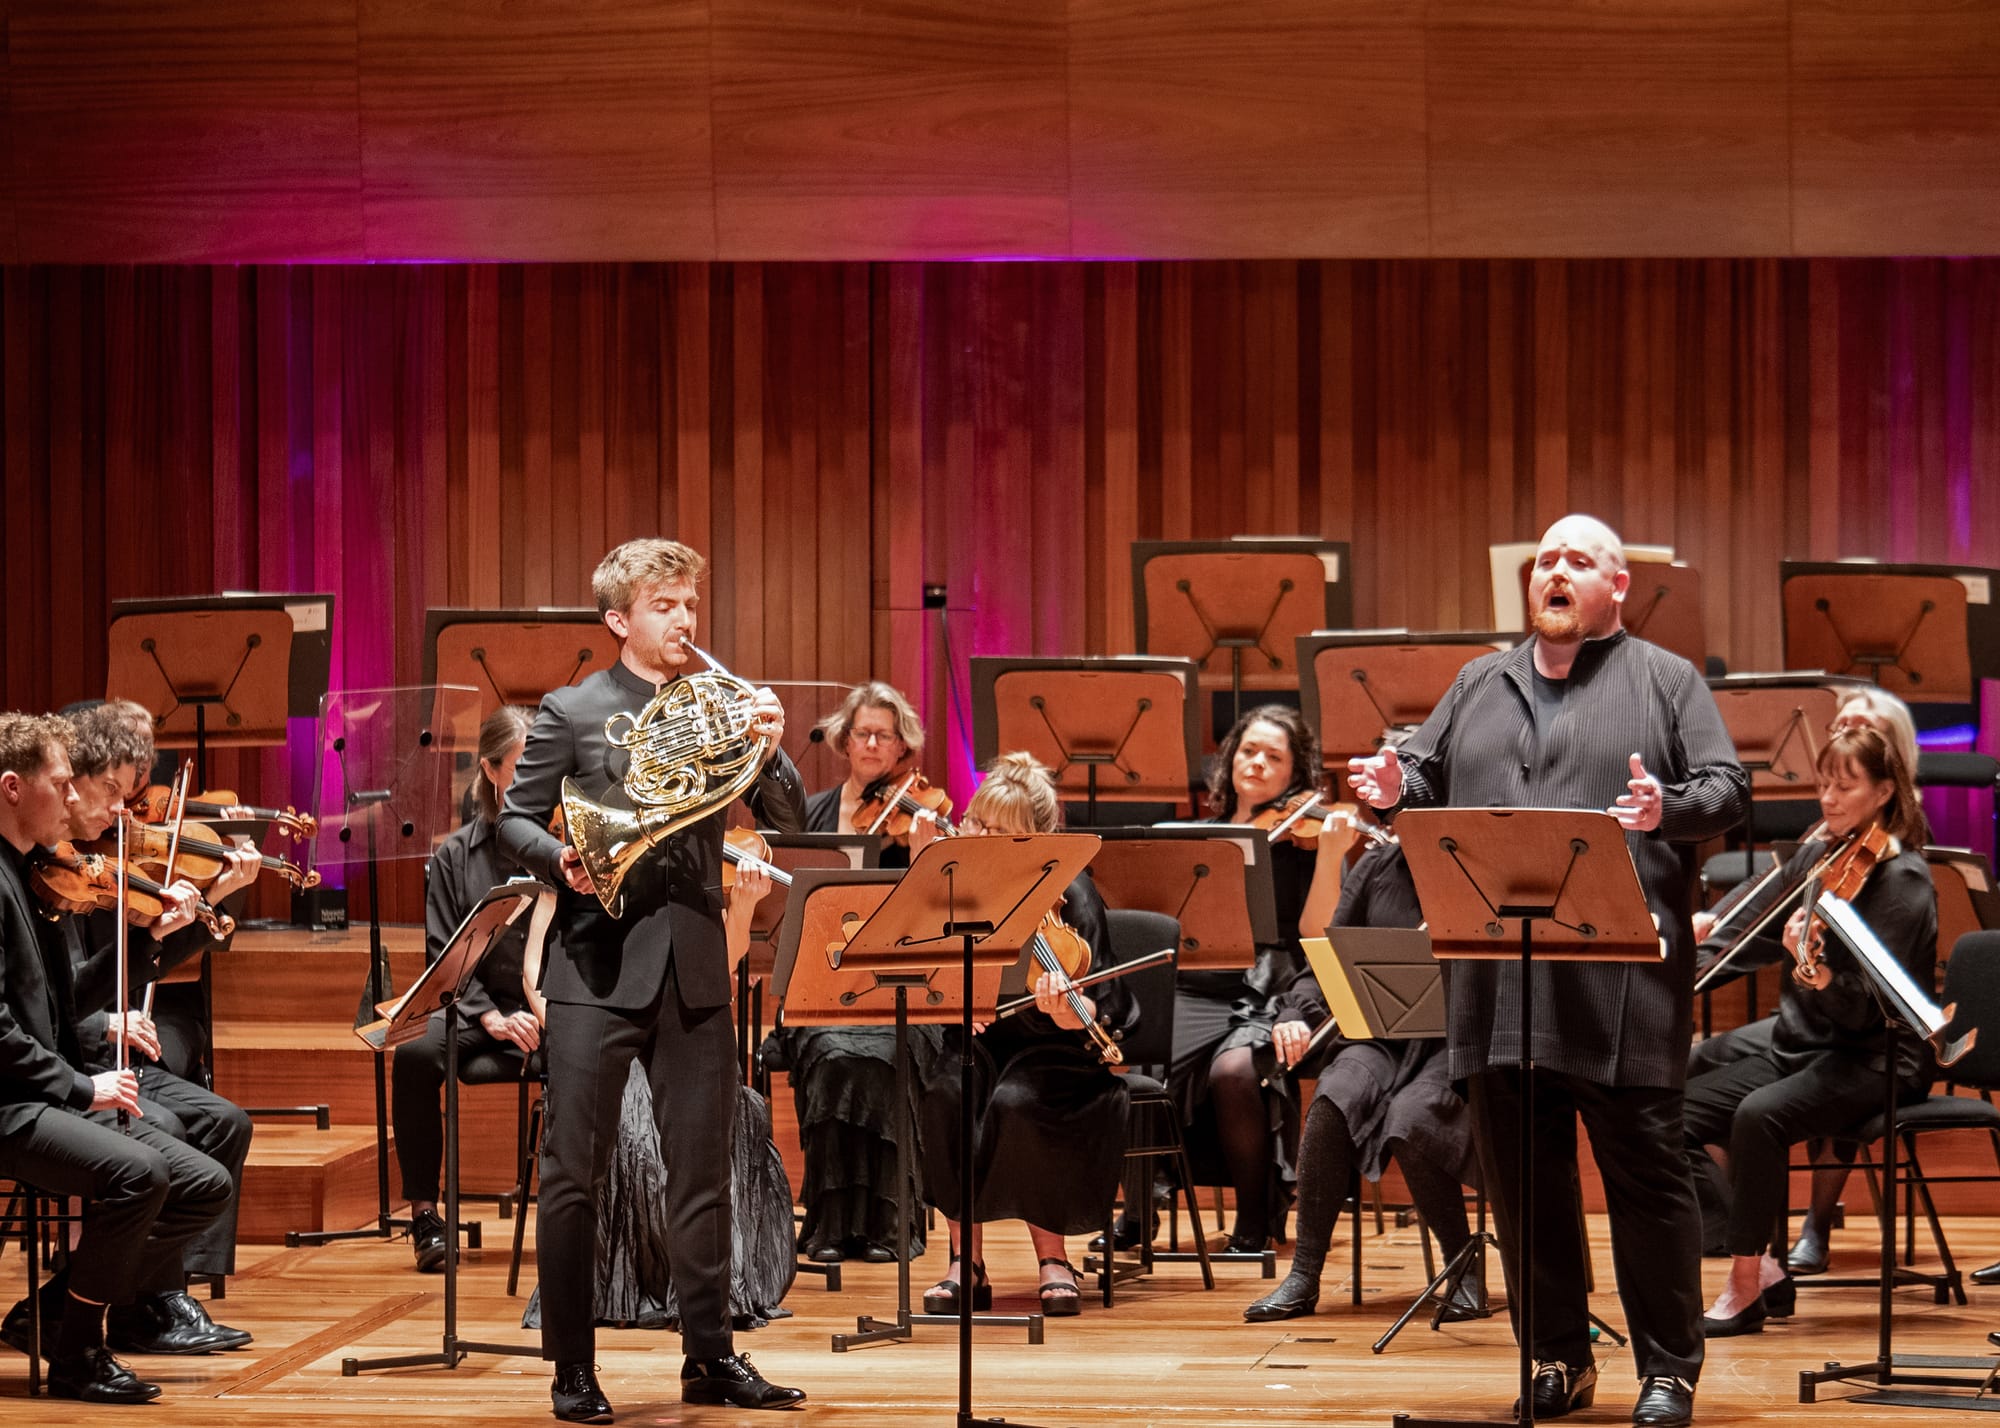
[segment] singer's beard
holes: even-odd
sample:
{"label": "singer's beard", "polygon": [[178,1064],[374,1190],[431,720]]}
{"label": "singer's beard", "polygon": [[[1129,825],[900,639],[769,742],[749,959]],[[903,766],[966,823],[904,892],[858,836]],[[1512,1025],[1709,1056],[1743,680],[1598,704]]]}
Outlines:
{"label": "singer's beard", "polygon": [[1584,637],[1583,620],[1577,608],[1572,606],[1555,608],[1546,606],[1534,615],[1532,625],[1537,636],[1555,643],[1572,643]]}

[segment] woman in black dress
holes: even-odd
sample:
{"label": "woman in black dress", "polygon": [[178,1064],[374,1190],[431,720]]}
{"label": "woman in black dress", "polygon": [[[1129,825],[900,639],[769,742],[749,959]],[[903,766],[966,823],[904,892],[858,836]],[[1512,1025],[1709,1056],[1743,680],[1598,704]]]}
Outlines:
{"label": "woman in black dress", "polygon": [[[1245,1320],[1264,1323],[1313,1313],[1317,1305],[1320,1275],[1342,1205],[1357,1174],[1371,1182],[1379,1180],[1393,1154],[1418,1210],[1449,1260],[1470,1240],[1461,1186],[1477,1181],[1476,1159],[1467,1109],[1448,1078],[1444,1038],[1350,1041],[1336,1035],[1307,1062],[1320,1064],[1300,1143],[1296,1245],[1290,1271],[1276,1290],[1245,1308]],[[1392,841],[1369,849],[1346,875],[1333,921],[1336,926],[1415,928],[1424,920],[1401,847]],[[1272,1040],[1280,1066],[1297,1067],[1312,1034],[1330,1017],[1319,983],[1308,966],[1278,998]],[[1469,1273],[1446,1308],[1446,1319],[1467,1318],[1483,1310],[1483,1282]]]}
{"label": "woman in black dress", "polygon": [[[1803,910],[1793,912],[1780,938],[1762,934],[1736,953],[1737,966],[1790,961],[1776,1015],[1702,1043],[1694,1050],[1685,1100],[1685,1145],[1694,1174],[1727,1180],[1729,1279],[1703,1321],[1709,1338],[1761,1331],[1767,1316],[1791,1313],[1795,1290],[1773,1247],[1792,1144],[1852,1127],[1881,1106],[1887,1035],[1882,1013],[1854,956],[1831,933],[1823,936],[1821,957],[1810,970],[1796,959],[1805,925]],[[1825,836],[1802,847],[1770,892],[1752,899],[1746,915],[1752,919],[1836,847],[1879,829],[1888,845],[1851,901],[1855,911],[1921,988],[1933,984],[1937,934],[1936,894],[1922,850],[1929,833],[1910,769],[1894,743],[1873,728],[1843,729],[1823,747],[1818,763]],[[1928,1046],[1917,1038],[1901,1038],[1894,1068],[1903,1102],[1922,1099],[1935,1076]]]}
{"label": "woman in black dress", "polygon": [[[1298,938],[1323,934],[1339,900],[1343,860],[1359,835],[1351,821],[1328,819],[1315,849],[1285,839],[1270,847],[1279,942],[1258,948],[1254,965],[1246,971],[1189,970],[1178,973],[1170,1086],[1186,1124],[1199,1131],[1206,1110],[1235,1196],[1236,1218],[1228,1248],[1237,1253],[1266,1249],[1282,1217],[1278,1199],[1294,1176],[1288,1151],[1297,1123],[1296,1087],[1285,1077],[1262,1086],[1252,1053],[1271,1038],[1278,996],[1305,966]],[[1298,709],[1266,704],[1243,714],[1220,746],[1210,774],[1209,796],[1214,822],[1245,824],[1315,787],[1321,769],[1317,742]],[[1120,1245],[1137,1242],[1129,1219],[1120,1230]]]}
{"label": "woman in black dress", "polygon": [[[959,1144],[962,1098],[956,1055],[945,1059],[925,1089],[923,1151],[928,1198],[948,1219],[954,1256],[946,1276],[922,1297],[925,1313],[957,1313],[964,1256],[971,1259],[973,1309],[989,1308],[992,1296],[982,1257],[982,1223],[1005,1219],[1027,1220],[1038,1262],[1042,1313],[1052,1316],[1075,1315],[1081,1308],[1074,1267],[1066,1259],[1063,1237],[1101,1226],[1117,1187],[1123,1162],[1128,1095],[1122,1080],[1101,1062],[1066,997],[1068,978],[1045,971],[1032,979],[1036,1008],[976,1030],[975,1129],[975,1222],[964,1250]],[[1060,808],[1054,780],[1030,755],[1018,753],[1001,757],[971,800],[961,824],[962,835],[1022,835],[1059,830]],[[1086,871],[1067,888],[1060,915],[1102,959],[1108,948],[1104,905]],[[1121,980],[1111,980],[1080,996],[1083,1010],[1115,1037],[1130,1033],[1138,1024],[1138,1006]],[[935,820],[921,814],[910,839],[918,849],[934,835]]]}
{"label": "woman in black dress", "polygon": [[[800,1198],[806,1213],[799,1232],[799,1252],[821,1263],[851,1257],[876,1262],[893,1261],[897,1219],[896,1168],[895,1035],[891,1026],[781,1027],[774,1036],[792,1085],[804,1157]],[[849,761],[847,780],[808,798],[805,828],[807,832],[862,833],[853,818],[875,786],[918,767],[924,747],[924,731],[912,705],[895,687],[876,681],[856,686],[820,727],[834,751]],[[942,1043],[937,1026],[913,1026],[907,1030],[917,1086]],[[892,868],[908,866],[908,845],[889,843],[881,849],[880,866]],[[912,1223],[911,1254],[923,1252],[923,1229]],[[918,1196],[913,1157],[910,1196]]]}

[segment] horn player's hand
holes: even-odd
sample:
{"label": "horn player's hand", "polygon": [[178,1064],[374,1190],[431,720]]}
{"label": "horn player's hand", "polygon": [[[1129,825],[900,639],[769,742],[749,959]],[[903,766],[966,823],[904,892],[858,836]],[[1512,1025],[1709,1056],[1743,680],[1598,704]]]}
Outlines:
{"label": "horn player's hand", "polygon": [[558,870],[570,888],[579,893],[592,894],[596,891],[592,880],[582,861],[580,853],[574,846],[565,846],[559,860]]}
{"label": "horn player's hand", "polygon": [[756,689],[753,706],[751,730],[754,735],[768,738],[769,742],[765,758],[766,765],[776,758],[785,730],[785,710],[776,692],[767,686]]}

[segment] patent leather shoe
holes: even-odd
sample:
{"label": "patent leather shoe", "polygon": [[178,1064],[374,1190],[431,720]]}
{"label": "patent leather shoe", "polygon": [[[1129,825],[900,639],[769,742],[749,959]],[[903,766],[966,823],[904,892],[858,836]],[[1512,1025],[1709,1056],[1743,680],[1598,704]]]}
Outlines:
{"label": "patent leather shoe", "polygon": [[186,1294],[145,1297],[129,1305],[113,1305],[106,1318],[106,1342],[118,1352],[153,1355],[198,1355],[242,1347],[249,1339],[238,1330],[226,1330],[212,1322]]}
{"label": "patent leather shoe", "polygon": [[1751,1300],[1736,1314],[1725,1317],[1717,1317],[1704,1314],[1702,1321],[1703,1337],[1709,1339],[1739,1336],[1762,1332],[1768,1317],[1764,1299],[1760,1296]]}
{"label": "patent leather shoe", "polygon": [[810,1260],[817,1263],[840,1263],[844,1258],[844,1253],[839,1244],[823,1240],[808,1240],[801,1248],[801,1253]]}
{"label": "patent leather shoe", "polygon": [[882,1264],[896,1262],[895,1250],[884,1244],[868,1242],[860,1250],[859,1257],[863,1262]]}
{"label": "patent leather shoe", "polygon": [[429,1273],[442,1272],[447,1253],[446,1240],[446,1226],[444,1221],[434,1210],[420,1210],[413,1215],[410,1236],[416,1267],[419,1272]]}
{"label": "patent leather shoe", "polygon": [[1995,1331],[1989,1331],[1987,1336],[1989,1343],[2000,1347],[2000,1330]]}
{"label": "patent leather shoe", "polygon": [[1793,1275],[1812,1275],[1824,1273],[1828,1267],[1830,1252],[1828,1238],[1814,1226],[1808,1223],[1790,1249],[1786,1262],[1789,1273]]}
{"label": "patent leather shoe", "polygon": [[789,1409],[802,1404],[807,1397],[804,1390],[772,1384],[757,1372],[746,1355],[733,1354],[719,1358],[686,1361],[682,1370],[682,1402],[696,1404],[723,1404],[746,1409]]}
{"label": "patent leather shoe", "polygon": [[142,1404],[158,1398],[162,1390],[157,1385],[141,1380],[100,1344],[74,1354],[66,1354],[50,1360],[47,1373],[48,1389],[53,1396],[103,1404]]}
{"label": "patent leather shoe", "polygon": [[591,1363],[558,1363],[552,1383],[552,1415],[560,1420],[579,1423],[603,1423],[612,1421],[612,1409],[595,1376],[594,1367]]}
{"label": "patent leather shoe", "polygon": [[2000,1285],[2000,1261],[1971,1271],[1969,1277],[1973,1283],[1986,1286]]}
{"label": "patent leather shoe", "polygon": [[1293,1270],[1271,1293],[1253,1302],[1243,1310],[1243,1318],[1250,1323],[1274,1322],[1315,1314],[1320,1290],[1318,1278]]}
{"label": "patent leather shoe", "polygon": [[[1536,1362],[1532,1379],[1534,1418],[1547,1419],[1564,1416],[1576,1409],[1589,1407],[1593,1403],[1598,1375],[1594,1364],[1572,1365],[1553,1360]],[[1516,1399],[1514,1411],[1517,1418],[1521,1407]]]}
{"label": "patent leather shoe", "polygon": [[1678,1428],[1691,1422],[1695,1385],[1688,1380],[1669,1376],[1656,1375],[1645,1378],[1632,1414],[1632,1421],[1636,1428]]}

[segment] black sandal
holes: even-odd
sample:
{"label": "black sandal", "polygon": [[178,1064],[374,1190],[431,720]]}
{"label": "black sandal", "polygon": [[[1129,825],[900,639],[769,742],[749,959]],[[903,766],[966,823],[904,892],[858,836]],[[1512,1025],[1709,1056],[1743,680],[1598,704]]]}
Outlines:
{"label": "black sandal", "polygon": [[1081,1288],[1077,1281],[1078,1271],[1063,1257],[1049,1257],[1038,1259],[1038,1267],[1062,1267],[1072,1276],[1069,1282],[1053,1281],[1041,1284],[1038,1291],[1044,1317],[1070,1317],[1080,1314]]}
{"label": "black sandal", "polygon": [[[923,1312],[930,1315],[955,1315],[960,1313],[960,1284],[946,1277],[924,1293],[922,1298]],[[972,1306],[975,1313],[990,1310],[992,1303],[992,1291],[983,1262],[974,1262],[971,1267],[973,1275]],[[949,1263],[955,1264],[962,1263],[955,1255]]]}

